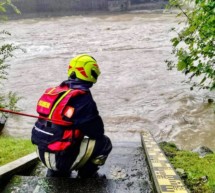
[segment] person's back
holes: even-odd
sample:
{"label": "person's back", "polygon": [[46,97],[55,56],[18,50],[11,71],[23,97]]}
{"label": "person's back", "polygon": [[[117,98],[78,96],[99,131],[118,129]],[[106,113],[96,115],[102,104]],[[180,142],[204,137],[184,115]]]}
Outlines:
{"label": "person's back", "polygon": [[99,166],[104,164],[106,159],[112,148],[112,145],[110,139],[104,135],[104,127],[103,122],[100,116],[95,102],[92,97],[91,93],[89,89],[96,83],[97,79],[100,74],[100,70],[96,61],[93,57],[86,54],[76,56],[76,57],[71,60],[68,71],[68,79],[56,87],[47,89],[38,101],[37,110],[41,118],[37,120],[32,130],[32,143],[37,145],[37,152],[40,159],[48,169],[47,175],[48,177],[59,176],[69,177],[72,170],[78,170],[78,176],[83,178],[90,177],[96,177]]}

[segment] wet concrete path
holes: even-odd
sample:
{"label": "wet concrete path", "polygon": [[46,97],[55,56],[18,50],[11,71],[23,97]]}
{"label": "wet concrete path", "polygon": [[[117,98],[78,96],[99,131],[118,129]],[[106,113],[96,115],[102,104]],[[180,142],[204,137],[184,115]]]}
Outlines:
{"label": "wet concrete path", "polygon": [[46,170],[43,166],[39,164],[31,174],[30,176],[14,176],[9,184],[5,188],[2,193],[27,193],[31,192],[36,193],[65,193],[69,192],[82,193],[145,193],[152,193],[152,185],[149,179],[149,175],[146,162],[145,161],[145,156],[140,142],[136,143],[113,143],[113,150],[107,160],[105,165],[100,169],[100,173],[106,174],[107,179],[79,179],[75,178],[76,174],[74,171],[71,178],[46,178],[45,176]]}

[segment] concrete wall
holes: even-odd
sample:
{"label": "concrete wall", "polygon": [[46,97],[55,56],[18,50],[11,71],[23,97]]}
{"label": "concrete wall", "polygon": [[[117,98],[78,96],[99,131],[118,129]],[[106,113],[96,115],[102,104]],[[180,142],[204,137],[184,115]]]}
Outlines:
{"label": "concrete wall", "polygon": [[129,10],[130,6],[130,0],[109,0],[108,3],[108,10],[111,11],[124,11]]}
{"label": "concrete wall", "polygon": [[38,12],[36,13],[45,12],[54,12],[67,11],[65,12],[72,11],[83,11],[102,10],[107,10],[107,0],[12,0],[13,4],[14,4],[20,9],[22,13],[33,13]]}
{"label": "concrete wall", "polygon": [[71,15],[82,12],[103,11],[124,11],[140,9],[160,9],[164,8],[164,3],[169,1],[167,0],[12,0],[13,4],[16,5],[22,14],[20,15],[16,15],[11,7],[8,8],[7,15],[12,18],[18,18],[35,17],[54,16],[58,16]]}

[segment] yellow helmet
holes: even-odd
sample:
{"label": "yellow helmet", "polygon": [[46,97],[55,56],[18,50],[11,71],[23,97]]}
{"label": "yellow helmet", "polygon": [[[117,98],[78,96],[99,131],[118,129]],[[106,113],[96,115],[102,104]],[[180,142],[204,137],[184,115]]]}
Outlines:
{"label": "yellow helmet", "polygon": [[98,65],[95,59],[91,56],[86,54],[82,54],[77,56],[72,59],[71,60],[69,64],[68,73],[68,77],[75,73],[76,77],[82,80],[91,82],[96,83],[97,79],[100,74],[100,70]]}

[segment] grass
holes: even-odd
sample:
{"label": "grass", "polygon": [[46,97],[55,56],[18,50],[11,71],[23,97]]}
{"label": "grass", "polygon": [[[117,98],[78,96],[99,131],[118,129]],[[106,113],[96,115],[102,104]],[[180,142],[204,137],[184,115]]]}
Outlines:
{"label": "grass", "polygon": [[30,140],[17,138],[2,136],[0,136],[0,166],[15,160],[26,155],[35,151],[35,147],[32,144]]}
{"label": "grass", "polygon": [[188,151],[180,150],[172,143],[167,143],[165,142],[160,144],[161,149],[162,149],[175,169],[179,168],[182,169],[183,173],[179,173],[179,174],[187,187],[192,193],[214,193],[215,191],[215,154],[209,154],[202,158],[200,158],[198,154]]}

